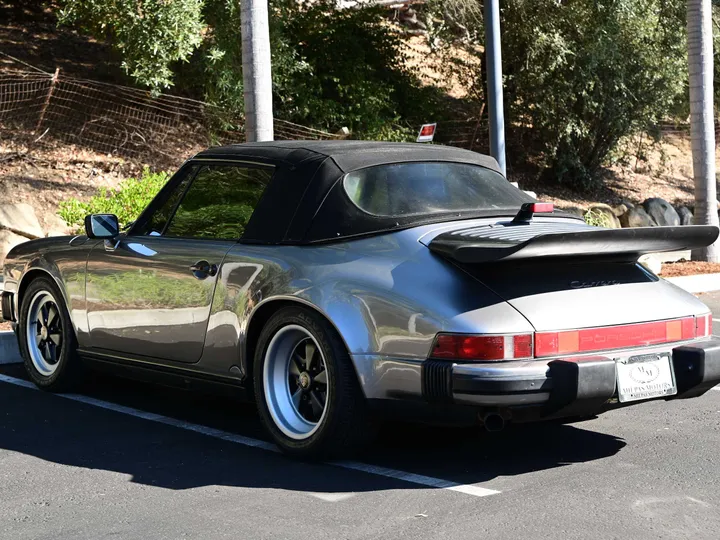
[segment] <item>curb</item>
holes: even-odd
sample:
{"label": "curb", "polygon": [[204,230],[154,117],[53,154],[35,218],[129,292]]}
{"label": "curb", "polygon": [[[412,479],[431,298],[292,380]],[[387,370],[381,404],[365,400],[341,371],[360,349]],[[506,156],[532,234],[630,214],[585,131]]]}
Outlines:
{"label": "curb", "polygon": [[19,352],[16,337],[13,331],[0,331],[0,364],[11,364],[22,363],[22,359]]}
{"label": "curb", "polygon": [[701,274],[686,276],[663,278],[667,281],[693,294],[711,292],[720,290],[720,273],[714,273],[712,274]]}

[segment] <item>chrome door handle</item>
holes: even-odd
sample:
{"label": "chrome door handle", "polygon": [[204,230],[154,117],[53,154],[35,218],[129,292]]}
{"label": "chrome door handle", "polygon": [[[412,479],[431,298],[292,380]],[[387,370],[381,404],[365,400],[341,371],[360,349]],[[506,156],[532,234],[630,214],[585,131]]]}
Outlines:
{"label": "chrome door handle", "polygon": [[204,279],[209,276],[213,277],[217,274],[218,268],[216,264],[211,264],[207,261],[201,260],[189,267],[190,270],[196,278],[200,279]]}

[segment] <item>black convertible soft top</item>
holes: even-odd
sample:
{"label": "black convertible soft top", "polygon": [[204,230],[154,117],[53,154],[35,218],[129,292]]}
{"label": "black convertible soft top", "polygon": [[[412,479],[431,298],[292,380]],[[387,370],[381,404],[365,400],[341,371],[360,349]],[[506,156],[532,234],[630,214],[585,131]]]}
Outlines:
{"label": "black convertible soft top", "polygon": [[371,215],[359,209],[347,196],[340,181],[346,173],[376,165],[416,162],[450,162],[476,165],[500,173],[496,160],[491,157],[459,148],[425,144],[358,141],[279,141],[240,144],[211,148],[199,153],[189,161],[196,162],[207,160],[240,161],[273,165],[276,171],[245,230],[243,242],[303,244],[336,240],[361,235],[383,232],[416,225],[426,222],[488,215],[482,209],[468,213],[455,213],[451,216],[434,215],[431,219],[420,216],[386,217]]}

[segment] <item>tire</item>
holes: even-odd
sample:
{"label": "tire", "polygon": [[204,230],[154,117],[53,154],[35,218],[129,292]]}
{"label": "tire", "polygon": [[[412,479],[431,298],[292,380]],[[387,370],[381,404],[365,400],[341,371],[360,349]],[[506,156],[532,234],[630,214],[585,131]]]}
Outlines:
{"label": "tire", "polygon": [[33,383],[41,389],[56,392],[61,392],[73,389],[80,383],[82,374],[81,362],[77,354],[77,341],[69,314],[59,290],[49,278],[39,277],[32,281],[25,292],[20,310],[18,335],[20,348],[26,370]]}
{"label": "tire", "polygon": [[312,311],[301,307],[288,307],[280,310],[270,318],[260,334],[253,365],[253,373],[256,402],[261,420],[276,443],[285,453],[306,459],[323,459],[348,455],[361,449],[374,436],[374,427],[370,421],[367,405],[346,347],[333,327],[324,319]]}

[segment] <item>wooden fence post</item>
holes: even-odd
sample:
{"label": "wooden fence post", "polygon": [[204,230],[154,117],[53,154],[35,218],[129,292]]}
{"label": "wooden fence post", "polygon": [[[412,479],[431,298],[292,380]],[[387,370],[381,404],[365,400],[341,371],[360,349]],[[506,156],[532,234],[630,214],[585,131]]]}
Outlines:
{"label": "wooden fence post", "polygon": [[40,115],[35,131],[35,134],[39,132],[52,96],[57,82],[59,77],[59,73],[60,69],[57,67],[51,79],[51,83],[48,92],[41,110]]}

